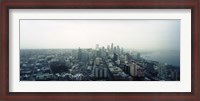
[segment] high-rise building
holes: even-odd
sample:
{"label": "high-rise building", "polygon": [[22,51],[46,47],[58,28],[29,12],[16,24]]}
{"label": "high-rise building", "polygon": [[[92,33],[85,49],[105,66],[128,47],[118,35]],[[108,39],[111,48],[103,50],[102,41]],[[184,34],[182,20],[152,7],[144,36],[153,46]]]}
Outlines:
{"label": "high-rise building", "polygon": [[111,44],[111,49],[112,53],[114,49],[114,46],[112,42]]}
{"label": "high-rise building", "polygon": [[128,63],[129,61],[129,54],[127,52],[125,55],[124,63]]}
{"label": "high-rise building", "polygon": [[81,61],[82,59],[82,51],[79,46],[78,53],[78,60]]}
{"label": "high-rise building", "polygon": [[117,51],[117,49],[115,45],[113,52],[116,53]]}
{"label": "high-rise building", "polygon": [[117,47],[117,51],[116,49],[117,54],[120,54],[120,48],[118,44]]}
{"label": "high-rise building", "polygon": [[110,45],[108,45],[107,48],[107,52],[110,52]]}
{"label": "high-rise building", "polygon": [[101,57],[105,59],[106,57],[106,51],[105,47],[102,47],[101,52]]}
{"label": "high-rise building", "polygon": [[118,60],[118,56],[115,52],[113,58],[113,62],[114,62]]}
{"label": "high-rise building", "polygon": [[124,64],[123,66],[123,70],[125,73],[130,75],[130,66],[128,64]]}
{"label": "high-rise building", "polygon": [[130,72],[131,76],[137,76],[137,64],[133,63],[130,65]]}
{"label": "high-rise building", "polygon": [[96,44],[96,50],[99,50],[99,44]]}

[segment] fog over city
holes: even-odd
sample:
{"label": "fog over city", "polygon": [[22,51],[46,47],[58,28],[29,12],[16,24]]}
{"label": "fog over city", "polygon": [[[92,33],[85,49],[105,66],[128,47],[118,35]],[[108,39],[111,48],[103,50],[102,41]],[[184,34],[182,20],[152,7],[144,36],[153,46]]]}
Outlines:
{"label": "fog over city", "polygon": [[112,20],[106,19],[108,20],[20,20],[20,81],[180,81],[180,20]]}
{"label": "fog over city", "polygon": [[180,20],[20,20],[20,49],[77,49],[78,47],[83,48],[93,48],[94,50],[96,44],[98,44],[105,47],[109,44],[113,43],[122,47],[125,49],[152,50],[173,50],[180,51]]}

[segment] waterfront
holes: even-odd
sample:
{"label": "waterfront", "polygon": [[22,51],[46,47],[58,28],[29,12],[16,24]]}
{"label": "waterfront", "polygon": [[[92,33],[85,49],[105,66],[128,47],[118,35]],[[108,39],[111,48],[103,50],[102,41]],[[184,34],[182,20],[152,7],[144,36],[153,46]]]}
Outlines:
{"label": "waterfront", "polygon": [[154,51],[147,53],[142,54],[141,52],[141,57],[145,58],[144,59],[157,61],[163,63],[170,64],[176,66],[178,66],[179,68],[180,64],[180,51],[175,51],[167,50],[169,51],[164,51],[158,52],[160,51]]}

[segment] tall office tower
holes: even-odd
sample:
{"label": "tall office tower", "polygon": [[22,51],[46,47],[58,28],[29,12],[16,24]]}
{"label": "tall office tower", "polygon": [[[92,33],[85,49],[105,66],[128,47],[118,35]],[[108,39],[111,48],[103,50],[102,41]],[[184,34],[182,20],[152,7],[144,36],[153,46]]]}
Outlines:
{"label": "tall office tower", "polygon": [[118,60],[118,56],[115,52],[113,58],[113,62],[114,62]]}
{"label": "tall office tower", "polygon": [[117,54],[120,54],[120,48],[118,44],[117,47]]}
{"label": "tall office tower", "polygon": [[102,56],[105,60],[106,56],[106,51],[105,47],[102,47],[101,54],[101,58]]}
{"label": "tall office tower", "polygon": [[111,43],[111,50],[113,53],[113,47],[114,49],[113,43]]}
{"label": "tall office tower", "polygon": [[99,44],[96,44],[96,50],[99,50]]}
{"label": "tall office tower", "polygon": [[117,49],[115,45],[113,52],[116,53]]}
{"label": "tall office tower", "polygon": [[107,46],[107,51],[110,52],[110,45]]}
{"label": "tall office tower", "polygon": [[123,62],[128,63],[129,61],[129,59],[130,57],[128,53],[126,53],[125,56],[125,61]]}
{"label": "tall office tower", "polygon": [[102,47],[102,51],[105,51],[105,47],[103,45]]}
{"label": "tall office tower", "polygon": [[82,51],[79,46],[78,53],[78,60],[81,61],[82,59]]}
{"label": "tall office tower", "polygon": [[137,76],[137,66],[138,68],[137,64],[133,63],[130,65],[130,72],[131,76]]}

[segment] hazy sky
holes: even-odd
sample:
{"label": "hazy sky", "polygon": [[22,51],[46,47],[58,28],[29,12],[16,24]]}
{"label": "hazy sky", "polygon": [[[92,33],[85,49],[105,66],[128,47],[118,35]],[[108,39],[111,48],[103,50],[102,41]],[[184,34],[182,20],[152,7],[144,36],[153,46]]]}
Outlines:
{"label": "hazy sky", "polygon": [[180,20],[20,20],[20,49],[35,49],[40,48],[38,49],[57,48],[79,48],[77,47],[84,48],[95,48],[95,45],[98,44],[106,47],[112,43],[121,47],[131,49],[154,50],[162,49],[175,50],[180,50]]}

